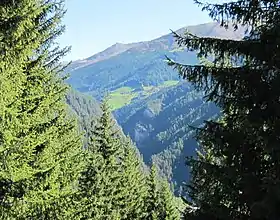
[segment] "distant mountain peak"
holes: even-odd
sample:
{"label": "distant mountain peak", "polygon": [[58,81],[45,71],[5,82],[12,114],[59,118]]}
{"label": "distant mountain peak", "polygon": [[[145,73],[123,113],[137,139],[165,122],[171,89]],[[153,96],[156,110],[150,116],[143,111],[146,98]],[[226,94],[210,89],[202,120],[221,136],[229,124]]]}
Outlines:
{"label": "distant mountain peak", "polygon": [[[128,51],[126,50],[145,51],[152,51],[162,49],[172,49],[175,45],[173,36],[171,32],[165,35],[149,41],[136,42],[132,43],[125,44],[123,43],[117,42],[113,45],[105,50],[90,57],[86,60],[94,60],[98,61],[101,59],[103,60],[119,54]],[[187,26],[175,31],[176,32],[182,34],[187,30],[196,35],[201,36],[215,37],[222,38],[241,39],[244,35],[245,27],[238,30],[234,31],[233,27],[230,24],[228,29],[221,27],[219,23],[215,22],[210,22],[208,23],[204,23],[196,25]]]}
{"label": "distant mountain peak", "polygon": [[125,44],[118,42],[117,42],[112,46],[120,46]]}
{"label": "distant mountain peak", "polygon": [[116,43],[109,47],[103,51],[96,54],[86,59],[86,60],[96,62],[106,59],[111,58],[109,57],[115,56],[123,52],[124,52],[134,46],[134,44],[133,43],[129,44],[125,44],[117,42]]}
{"label": "distant mountain peak", "polygon": [[[125,44],[123,43],[117,42],[111,46],[104,50],[94,55],[83,60],[79,60],[74,62],[75,65],[72,66],[71,70],[73,70],[93,64],[110,58],[118,55],[127,51],[142,52],[161,50],[171,50],[177,47],[177,45],[173,36],[171,32],[167,34],[152,40]],[[221,27],[219,23],[215,22],[206,23],[195,25],[187,26],[175,31],[176,33],[183,34],[187,30],[196,35],[201,36],[215,37],[219,38],[236,39],[241,39],[244,35],[245,27],[238,30],[234,31],[232,26],[230,24],[228,29]]]}

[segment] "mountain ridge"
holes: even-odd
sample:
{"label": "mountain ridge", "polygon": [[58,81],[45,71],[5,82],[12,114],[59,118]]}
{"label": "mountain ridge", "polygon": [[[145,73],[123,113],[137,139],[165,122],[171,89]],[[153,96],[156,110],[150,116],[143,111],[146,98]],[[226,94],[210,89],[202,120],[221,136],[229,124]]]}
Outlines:
{"label": "mountain ridge", "polygon": [[[92,55],[84,59],[73,61],[72,66],[76,66],[71,71],[105,60],[118,55],[124,52],[131,51],[151,51],[162,49],[168,50],[176,48],[177,46],[173,36],[172,31],[166,34],[148,41],[133,42],[129,43],[120,43],[116,42],[116,43],[103,50]],[[183,27],[175,31],[176,33],[183,34],[187,30],[196,35],[199,36],[221,37],[231,39],[241,39],[244,35],[245,27],[238,31],[233,31],[233,27],[229,26],[228,30],[223,29],[225,28],[220,27],[219,23],[214,22],[202,23],[204,24],[192,25]]]}
{"label": "mountain ridge", "polygon": [[[219,117],[219,109],[212,103],[205,102],[202,93],[198,93],[188,82],[183,81],[179,78],[178,73],[164,62],[166,55],[176,61],[194,65],[199,62],[195,52],[190,52],[184,48],[178,48],[171,32],[170,33],[149,41],[127,44],[117,43],[103,51],[92,56],[81,62],[80,67],[78,63],[70,72],[71,76],[68,81],[74,88],[83,93],[92,96],[98,100],[102,100],[106,93],[110,97],[110,101],[114,106],[113,114],[126,135],[129,135],[136,144],[146,163],[155,162],[161,174],[174,183],[175,191],[180,195],[180,189],[184,182],[188,181],[188,171],[184,164],[185,156],[194,155],[197,144],[188,125],[201,126],[205,120]],[[231,27],[227,30],[212,22],[198,25],[188,26],[188,31],[198,36],[224,38],[239,40],[244,36],[246,28],[242,28],[236,31]],[[179,34],[183,34],[186,28],[182,28],[176,31]]]}

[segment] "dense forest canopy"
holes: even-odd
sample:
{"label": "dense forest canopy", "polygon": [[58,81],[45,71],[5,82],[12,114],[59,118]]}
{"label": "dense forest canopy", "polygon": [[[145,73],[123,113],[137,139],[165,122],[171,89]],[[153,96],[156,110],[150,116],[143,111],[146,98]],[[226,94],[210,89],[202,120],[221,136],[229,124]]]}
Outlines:
{"label": "dense forest canopy", "polygon": [[[171,33],[152,40],[130,44],[123,44],[117,43],[101,52],[82,60],[74,61],[68,68],[71,77],[66,81],[74,88],[85,95],[90,96],[94,99],[101,100],[104,94],[108,94],[108,103],[111,107],[114,116],[125,134],[130,136],[142,155],[145,163],[149,165],[153,163],[157,166],[160,174],[172,182],[176,195],[184,193],[182,189],[185,181],[189,181],[189,172],[185,165],[185,156],[195,155],[196,141],[193,137],[193,132],[190,126],[202,126],[204,120],[214,119],[219,116],[219,109],[214,103],[206,102],[203,98],[203,92],[197,92],[191,84],[179,78],[177,71],[167,66],[165,56],[181,62],[196,64],[203,60],[196,58],[196,53],[188,51],[183,47],[179,47]],[[231,26],[226,30],[216,22],[210,22],[186,27],[189,31],[199,36],[203,36],[239,40],[244,36],[245,27],[235,31]],[[176,33],[184,33],[185,28],[181,28]]]}
{"label": "dense forest canopy", "polygon": [[[1,56],[0,67],[1,71],[0,102],[1,106],[0,115],[0,163],[1,167],[0,178],[0,213],[1,219],[157,219],[180,219],[180,212],[176,207],[180,200],[175,200],[168,183],[164,180],[158,177],[156,168],[150,173],[130,139],[126,137],[115,123],[108,105],[105,100],[101,106],[95,101],[74,91],[65,84],[63,75],[64,67],[60,61],[69,48],[55,48],[56,38],[65,30],[60,21],[65,13],[63,0],[22,0],[18,1],[0,1],[0,20]],[[151,190],[156,196],[150,199]]]}
{"label": "dense forest canopy", "polygon": [[[248,220],[279,219],[280,192],[279,114],[280,80],[279,64],[280,48],[280,2],[276,0],[241,0],[218,4],[202,3],[197,0],[193,1],[215,21],[216,25],[203,25],[186,32],[182,30],[166,36],[147,42],[124,45],[117,44],[102,53],[89,58],[82,65],[78,62],[65,68],[61,59],[70,49],[57,47],[57,38],[65,31],[61,21],[66,12],[63,0],[6,0],[0,2],[0,126],[0,219],[87,219],[140,220],[219,219]],[[213,32],[232,28],[231,36],[219,38]],[[204,35],[205,28],[212,26],[209,36]],[[65,78],[65,70],[72,72],[73,76]],[[188,168],[182,167],[186,155]],[[173,73],[178,73],[185,82],[175,77]],[[174,191],[184,196],[180,198],[174,196]],[[92,83],[85,83],[90,79],[99,79]],[[122,70],[122,75],[112,74]],[[121,66],[117,63],[126,60]],[[133,142],[137,142],[138,150]]]}

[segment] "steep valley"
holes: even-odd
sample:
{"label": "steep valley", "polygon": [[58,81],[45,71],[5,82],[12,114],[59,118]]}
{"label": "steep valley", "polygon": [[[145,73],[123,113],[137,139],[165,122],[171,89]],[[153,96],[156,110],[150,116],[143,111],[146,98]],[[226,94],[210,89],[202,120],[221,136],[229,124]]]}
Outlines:
{"label": "steep valley", "polygon": [[[194,52],[189,52],[177,46],[172,33],[151,41],[128,44],[116,44],[102,52],[86,59],[73,62],[68,71],[72,75],[68,81],[72,87],[85,95],[93,97],[99,101],[107,94],[114,115],[123,132],[131,137],[142,154],[145,162],[149,164],[153,161],[158,167],[161,173],[174,183],[176,192],[180,193],[183,182],[188,181],[188,170],[185,164],[185,156],[194,155],[197,144],[193,137],[194,132],[191,127],[200,127],[204,121],[219,117],[219,109],[211,103],[204,102],[202,93],[197,91],[187,82],[181,80],[176,72],[166,64],[165,57],[167,56],[177,61],[189,64],[195,64],[199,62]],[[222,38],[241,39],[245,30],[234,31],[231,29],[225,30],[214,22],[195,26],[187,27],[189,31],[200,36],[209,36]],[[176,31],[183,34],[184,28]],[[87,110],[87,114],[98,114]]]}

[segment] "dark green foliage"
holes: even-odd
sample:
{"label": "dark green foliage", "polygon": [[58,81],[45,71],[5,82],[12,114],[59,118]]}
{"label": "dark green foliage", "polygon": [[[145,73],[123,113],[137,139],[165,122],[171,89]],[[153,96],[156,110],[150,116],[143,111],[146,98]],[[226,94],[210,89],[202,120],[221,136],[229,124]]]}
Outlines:
{"label": "dark green foliage", "polygon": [[88,161],[86,168],[80,179],[80,191],[82,198],[81,209],[81,217],[84,219],[88,218],[99,219],[114,219],[121,214],[118,205],[118,201],[121,196],[122,191],[120,187],[122,170],[121,161],[121,157],[123,153],[123,148],[120,141],[120,137],[118,136],[118,132],[113,129],[113,122],[110,116],[110,112],[107,105],[104,101],[101,106],[102,114],[96,126],[92,130],[90,137],[90,141],[87,147]]}
{"label": "dark green foliage", "polygon": [[121,219],[144,219],[145,215],[145,200],[147,193],[147,186],[143,166],[135,148],[128,137],[127,140],[124,144],[124,151],[122,169],[123,169],[121,186],[122,192],[122,197],[120,201],[120,208],[123,214]]}
{"label": "dark green foliage", "polygon": [[146,200],[145,199],[146,209],[147,214],[145,218],[145,219],[150,220],[179,220],[180,218],[180,214],[178,209],[175,205],[175,202],[173,194],[170,189],[168,182],[166,181],[161,180],[158,175],[157,172],[156,166],[153,164],[150,171],[147,182],[148,186],[148,192]]}
{"label": "dark green foliage", "polygon": [[[160,91],[144,100],[135,101],[129,105],[113,113],[126,134],[129,134],[136,143],[143,156],[146,163],[150,163],[151,159],[157,166],[159,170],[159,174],[167,178],[175,184],[175,192],[179,194],[179,187],[182,186],[182,182],[187,180],[185,164],[185,155],[193,155],[196,144],[193,138],[192,129],[188,126],[200,126],[204,120],[214,117],[219,114],[219,109],[210,103],[205,103],[202,99],[202,94],[196,92],[188,83],[180,83],[179,85]],[[161,105],[160,111],[154,115],[154,106],[148,103],[156,103]]]}
{"label": "dark green foliage", "polygon": [[0,145],[0,186],[1,190],[0,207],[1,219],[65,219],[72,211],[71,195],[75,192],[74,188],[81,165],[80,154],[81,143],[75,124],[67,115],[67,110],[64,101],[64,96],[67,88],[63,83],[63,79],[59,76],[63,68],[58,62],[68,49],[53,48],[54,39],[60,35],[64,29],[59,23],[64,13],[63,6],[63,1],[52,0],[48,1],[25,0],[0,2],[0,37],[1,41],[0,48],[1,52],[0,59],[0,136],[1,140]]}
{"label": "dark green foliage", "polygon": [[[167,55],[174,59],[182,61],[187,61],[193,64],[199,62],[196,58],[195,53],[191,53],[183,50],[177,50],[177,46],[171,34],[169,34],[153,40],[145,42],[141,42],[133,44],[122,44],[114,45],[104,51],[86,59],[79,63],[79,61],[74,62],[69,68],[71,75],[70,79],[68,81],[73,87],[81,92],[85,92],[91,94],[96,98],[101,99],[107,91],[113,90],[124,86],[128,86],[134,88],[139,88],[142,84],[146,86],[151,85],[159,85],[168,80],[178,80],[177,72],[167,67],[163,61]],[[212,36],[235,39],[240,38],[240,34],[231,30],[226,32],[215,23],[208,23],[189,27],[187,27],[200,36]],[[179,32],[183,32],[184,29],[180,29]]]}
{"label": "dark green foliage", "polygon": [[174,198],[168,186],[161,187],[160,182],[154,167],[147,180],[146,178],[143,164],[136,149],[129,138],[123,136],[121,132],[117,130],[111,117],[106,100],[101,105],[102,115],[98,120],[97,125],[93,127],[89,136],[90,138],[85,155],[86,166],[80,177],[79,186],[79,193],[75,199],[79,208],[76,217],[83,219],[140,219],[178,219],[179,213],[175,207]]}
{"label": "dark green foliage", "polygon": [[147,214],[146,218],[149,220],[155,220],[159,218],[160,212],[160,201],[159,192],[158,179],[156,167],[155,165],[152,165],[150,173],[148,179],[147,183],[148,185],[148,192],[146,202]]}
{"label": "dark green foliage", "polygon": [[72,87],[68,93],[67,92],[66,98],[66,102],[70,107],[73,113],[78,117],[81,124],[82,125],[88,128],[89,121],[91,121],[92,117],[96,116],[96,117],[101,115],[101,111],[100,106],[97,100],[90,96],[88,96],[75,90]]}
{"label": "dark green foliage", "polygon": [[178,209],[179,208],[175,206],[174,196],[170,188],[169,184],[167,180],[163,181],[162,180],[161,187],[160,197],[161,199],[161,207],[162,209],[160,219],[171,220],[179,220],[180,218],[180,213]]}
{"label": "dark green foliage", "polygon": [[192,158],[187,161],[192,168],[192,180],[188,188],[189,195],[192,200],[190,203],[197,208],[191,212],[186,212],[186,219],[279,219],[280,195],[279,191],[280,185],[279,164],[280,156],[278,148],[279,140],[279,97],[280,93],[279,86],[279,73],[280,5],[279,1],[257,1],[242,0],[223,4],[201,4],[204,10],[207,10],[212,18],[219,20],[221,25],[225,27],[232,25],[238,28],[242,25],[250,25],[249,31],[244,39],[239,41],[202,37],[198,37],[191,34],[184,36],[176,35],[177,40],[180,45],[186,47],[190,50],[198,50],[198,57],[207,58],[210,54],[213,58],[214,65],[182,65],[170,60],[170,64],[179,70],[181,76],[189,81],[199,90],[204,90],[207,100],[215,103],[221,108],[223,115],[222,119],[218,121],[208,121],[203,128],[198,130],[197,137],[201,146],[200,153],[198,159]]}
{"label": "dark green foliage", "polygon": [[77,91],[72,88],[67,94],[66,97],[66,102],[69,106],[69,108],[70,114],[77,118],[80,132],[85,134],[83,139],[83,143],[85,149],[86,148],[88,144],[90,129],[96,125],[97,119],[101,114],[101,110],[99,104],[94,98],[81,93]]}
{"label": "dark green foliage", "polygon": [[80,201],[78,216],[84,219],[92,218],[93,219],[143,219],[145,212],[145,208],[144,199],[146,195],[146,183],[142,164],[139,157],[136,152],[136,149],[128,138],[124,137],[117,127],[112,119],[106,100],[101,104],[102,114],[98,121],[96,126],[92,128],[92,132],[89,134],[90,139],[85,156],[87,163],[85,170],[81,173],[78,201]]}
{"label": "dark green foliage", "polygon": [[94,147],[98,153],[100,153],[104,160],[109,163],[112,162],[111,160],[115,161],[117,159],[118,155],[121,155],[123,150],[120,146],[120,132],[114,130],[114,124],[109,107],[106,100],[101,104],[102,115],[99,120],[99,122],[95,127],[92,134],[94,139]]}

